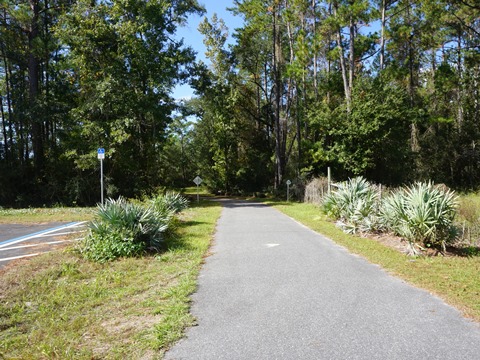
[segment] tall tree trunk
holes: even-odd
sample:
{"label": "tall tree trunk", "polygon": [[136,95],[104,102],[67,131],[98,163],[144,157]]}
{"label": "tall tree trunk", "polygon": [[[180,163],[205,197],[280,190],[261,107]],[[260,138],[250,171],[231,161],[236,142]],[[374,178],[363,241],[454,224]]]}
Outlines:
{"label": "tall tree trunk", "polygon": [[[415,94],[414,69],[414,56],[413,45],[412,43],[414,34],[412,29],[407,42],[408,50],[408,58],[409,80],[409,89],[410,105],[413,109],[415,105],[414,92]],[[418,130],[417,126],[413,121],[410,125],[411,133],[411,150],[415,153],[419,151]],[[410,14],[410,5],[409,3],[406,9],[407,13],[407,23],[411,26],[412,21]]]}
{"label": "tall tree trunk", "polygon": [[[327,82],[330,83],[331,68],[332,64],[330,57],[326,55],[331,51],[331,44],[332,44],[334,40],[332,38],[333,34],[329,30],[328,35],[327,49],[325,55],[327,59]],[[330,106],[331,95],[330,86],[327,86],[327,91],[326,96],[327,104]],[[332,5],[333,4],[329,3],[328,8],[328,16],[332,16]]]}
{"label": "tall tree trunk", "polygon": [[2,131],[4,142],[3,141],[4,149],[4,154],[6,163],[9,164],[9,149],[8,142],[7,125],[7,121],[4,110],[4,106],[3,101],[4,97],[0,95],[0,112],[2,119]]}
{"label": "tall tree trunk", "polygon": [[[302,110],[303,106],[306,106],[305,95],[301,96],[303,97],[302,102],[299,97],[297,93],[297,102],[296,107],[297,105],[296,116],[296,130],[297,146],[298,150],[297,155],[298,156],[297,165],[296,170],[297,168],[297,176],[300,176],[300,172],[302,163],[302,143],[301,139],[302,139],[301,133],[302,127]],[[305,94],[305,87],[303,87],[303,89],[302,93]],[[305,82],[302,83],[305,85]]]}
{"label": "tall tree trunk", "polygon": [[459,130],[461,129],[463,122],[464,116],[463,112],[462,99],[462,73],[463,75],[462,66],[462,49],[461,47],[462,35],[460,30],[458,34],[457,47],[457,69],[458,87],[456,95],[457,99],[457,104],[458,108],[457,115],[457,122]]}
{"label": "tall tree trunk", "polygon": [[[51,36],[49,28],[49,4],[48,0],[44,0],[44,4],[45,8],[43,20],[44,30],[45,35],[46,39],[44,43],[44,57],[45,67],[44,72],[45,76],[44,80],[45,88],[45,102],[46,104],[44,113],[45,123],[45,128],[43,136],[48,148],[52,148],[55,147],[55,142],[52,129],[53,129],[52,119],[50,115],[50,76],[49,72],[50,58],[50,53],[49,48]],[[51,139],[49,139],[50,133],[52,133]]]}
{"label": "tall tree trunk", "polygon": [[40,115],[37,109],[37,101],[39,93],[39,67],[40,62],[36,53],[35,45],[36,41],[39,36],[39,13],[40,9],[38,0],[30,0],[30,8],[32,12],[32,17],[28,34],[28,68],[29,90],[30,119],[32,130],[32,147],[34,158],[34,166],[37,175],[40,175],[44,164],[44,153],[43,138],[42,123]]}
{"label": "tall tree trunk", "polygon": [[274,4],[272,13],[273,19],[273,65],[274,87],[274,107],[275,139],[276,166],[275,181],[275,188],[278,189],[282,183],[285,167],[285,157],[284,132],[282,128],[281,114],[282,92],[281,62],[282,60],[281,37],[278,11],[278,5],[275,1]]}
{"label": "tall tree trunk", "polygon": [[[347,74],[347,68],[344,54],[344,50],[341,31],[340,26],[336,31],[337,45],[339,48],[339,56],[341,71],[344,87],[345,96],[347,108],[347,113],[351,113],[351,92],[349,80]],[[334,6],[334,15],[337,16],[337,8],[338,7]]]}
{"label": "tall tree trunk", "polygon": [[[296,107],[295,112],[296,137],[297,143],[297,154],[298,158],[297,165],[297,173],[300,174],[300,166],[302,154],[301,147],[301,104],[305,105],[305,70],[304,65],[302,68],[302,89],[300,89],[298,78],[298,74],[291,75],[288,81],[288,97],[287,101],[288,107],[286,117],[290,112],[290,108],[294,102]],[[295,40],[293,32],[293,27],[291,22],[287,20],[287,32],[289,41],[290,59],[290,64],[294,64],[295,61],[302,61],[304,60],[295,56]],[[305,30],[305,15],[303,12],[300,19],[302,30]],[[286,157],[287,160],[289,158],[289,154]],[[288,6],[288,2],[284,3]]]}
{"label": "tall tree trunk", "polygon": [[381,72],[384,68],[385,46],[385,37],[386,17],[386,1],[388,0],[382,0],[381,5],[381,27],[380,48],[380,70]]}
{"label": "tall tree trunk", "polygon": [[[6,101],[8,117],[8,140],[6,137],[5,141],[9,143],[9,148],[12,162],[15,158],[15,154],[13,150],[14,139],[13,122],[13,115],[11,97],[11,89],[10,85],[11,77],[11,72],[9,63],[7,61],[6,54],[3,42],[2,43],[2,50],[4,67],[5,73]],[[4,8],[4,15],[6,19],[6,11]],[[2,105],[2,112],[3,110],[3,103]]]}
{"label": "tall tree trunk", "polygon": [[350,16],[349,25],[349,88],[349,97],[351,102],[351,94],[353,85],[355,70],[355,46],[356,28],[356,24],[353,19],[353,15]]}
{"label": "tall tree trunk", "polygon": [[[268,66],[267,62],[264,62],[263,67],[263,85],[265,100],[269,104],[271,100],[271,95],[269,95],[267,91],[268,87]],[[272,118],[271,110],[269,107],[266,115],[267,119],[266,118],[267,126],[267,139],[269,143],[270,145],[271,143],[271,139],[273,132],[274,121]]]}
{"label": "tall tree trunk", "polygon": [[318,58],[317,50],[318,52],[317,45],[317,30],[316,7],[316,0],[312,0],[312,21],[313,43],[313,78],[314,94],[316,99],[318,96],[318,83],[317,85],[318,78],[317,80],[318,72]]}

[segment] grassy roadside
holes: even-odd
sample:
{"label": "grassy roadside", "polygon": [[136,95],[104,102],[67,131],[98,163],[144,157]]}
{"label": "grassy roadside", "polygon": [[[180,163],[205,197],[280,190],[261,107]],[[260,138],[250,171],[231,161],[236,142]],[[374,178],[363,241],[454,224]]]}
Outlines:
{"label": "grassy roadside", "polygon": [[319,209],[312,204],[293,203],[267,202],[269,204],[312,229],[328,237],[340,245],[344,246],[351,252],[362,256],[371,262],[379,265],[389,272],[402,278],[414,285],[425,289],[437,295],[463,312],[465,316],[480,322],[480,257],[437,257],[411,258],[372,239],[355,237],[344,233],[322,215]]}
{"label": "grassy roadside", "polygon": [[62,251],[39,256],[9,269],[0,275],[0,358],[41,359],[91,359],[95,358],[116,359],[159,359],[172,343],[182,336],[183,330],[195,321],[189,313],[189,296],[195,289],[197,275],[204,257],[209,247],[216,221],[221,212],[221,205],[213,202],[200,202],[182,214],[175,237],[166,243],[164,252],[156,256],[133,259],[124,259],[104,264],[91,263],[80,258],[72,251]]}
{"label": "grassy roadside", "polygon": [[59,207],[57,208],[38,208],[16,209],[4,209],[0,208],[0,223],[32,223],[72,221],[87,221],[92,219],[94,214],[95,208],[69,208]]}

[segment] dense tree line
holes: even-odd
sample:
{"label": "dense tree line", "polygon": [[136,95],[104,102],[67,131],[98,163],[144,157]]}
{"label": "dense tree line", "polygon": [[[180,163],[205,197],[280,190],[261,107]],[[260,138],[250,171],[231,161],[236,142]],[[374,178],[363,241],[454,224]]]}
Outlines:
{"label": "dense tree line", "polygon": [[[324,174],[329,166],[339,180],[354,175],[362,175],[373,181],[394,185],[430,178],[457,188],[477,188],[480,183],[480,154],[478,150],[480,123],[480,7],[472,0],[369,0],[236,0],[232,11],[244,19],[243,27],[235,30],[236,45],[227,49],[224,45],[226,27],[217,19],[205,20],[201,27],[213,66],[208,69],[209,83],[197,87],[202,110],[195,137],[210,138],[204,169],[215,172],[210,177],[214,182],[222,180],[220,187],[231,191],[248,188],[242,176],[255,168],[255,183],[281,188],[287,179],[301,179]],[[228,147],[224,147],[224,137],[228,138]]]}
{"label": "dense tree line", "polygon": [[[456,188],[477,188],[480,183],[480,93],[480,8],[475,0],[234,0],[231,11],[245,19],[242,28],[233,29],[215,16],[202,22],[199,29],[203,35],[210,64],[195,63],[195,53],[173,37],[177,27],[186,22],[188,14],[204,12],[197,0],[123,0],[114,2],[77,0],[7,0],[0,2],[0,97],[1,101],[0,156],[0,205],[23,205],[37,203],[91,204],[98,201],[98,162],[95,149],[106,148],[105,172],[108,196],[141,196],[164,186],[186,186],[198,173],[212,189],[230,192],[280,189],[287,179],[303,179],[324,174],[328,166],[338,179],[360,174],[373,181],[394,185],[428,178]],[[176,83],[189,80],[198,97],[178,105],[170,96]],[[233,31],[236,45],[226,46],[228,31]]]}
{"label": "dense tree line", "polygon": [[166,141],[168,124],[172,121],[171,114],[176,105],[170,94],[175,85],[189,76],[195,57],[193,50],[185,46],[173,36],[178,26],[185,22],[190,13],[203,13],[204,9],[194,0],[124,0],[120,1],[64,0],[5,0],[0,3],[0,93],[1,97],[0,204],[15,205],[61,203],[91,204],[98,201],[98,162],[95,149],[103,146],[106,150],[105,174],[108,196],[132,196],[151,191],[164,184],[159,172],[165,167],[158,155]]}

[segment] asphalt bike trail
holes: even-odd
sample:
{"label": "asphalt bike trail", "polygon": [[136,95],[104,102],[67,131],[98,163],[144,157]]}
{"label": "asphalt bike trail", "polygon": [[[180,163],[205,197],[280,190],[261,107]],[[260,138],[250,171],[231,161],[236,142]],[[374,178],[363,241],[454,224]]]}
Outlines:
{"label": "asphalt bike trail", "polygon": [[458,311],[424,290],[418,289],[387,273],[378,266],[348,252],[328,239],[306,228],[273,208],[260,204],[230,200],[225,202],[223,211],[218,223],[213,247],[200,274],[198,291],[193,295],[192,314],[197,318],[197,325],[187,330],[186,337],[167,352],[166,359],[229,359],[405,359],[480,359],[480,325],[462,317]]}

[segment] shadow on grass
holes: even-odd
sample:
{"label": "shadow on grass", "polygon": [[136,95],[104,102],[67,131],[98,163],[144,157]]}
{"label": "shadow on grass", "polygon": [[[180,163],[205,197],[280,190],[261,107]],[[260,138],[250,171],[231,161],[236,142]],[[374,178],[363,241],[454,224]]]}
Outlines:
{"label": "shadow on grass", "polygon": [[190,200],[189,205],[190,208],[201,208],[216,207],[220,207],[223,205],[219,202],[214,200],[217,200],[213,197],[211,198],[200,198],[200,201],[197,201],[196,198],[194,200]]}
{"label": "shadow on grass", "polygon": [[175,232],[168,235],[165,241],[160,245],[159,249],[152,252],[151,255],[161,255],[168,252],[181,250],[188,251],[193,249],[194,247],[189,241]]}
{"label": "shadow on grass", "polygon": [[[188,229],[195,227],[207,227],[211,224],[208,220],[206,221],[191,219],[176,219],[172,228],[166,235],[165,241],[160,246],[157,253],[159,255],[169,251],[193,251],[199,248],[192,237],[195,237],[195,233],[189,232]],[[208,200],[201,200],[200,202],[190,203],[190,208],[200,211],[203,209],[215,207],[223,207],[222,203]],[[202,230],[194,230],[198,232]]]}
{"label": "shadow on grass", "polygon": [[288,201],[281,199],[258,199],[257,201],[261,202],[267,205],[272,205],[287,206],[291,206],[295,204],[297,202],[292,201]]}
{"label": "shadow on grass", "polygon": [[475,246],[457,247],[451,246],[447,246],[447,255],[451,255],[461,257],[480,257],[480,247]]}

